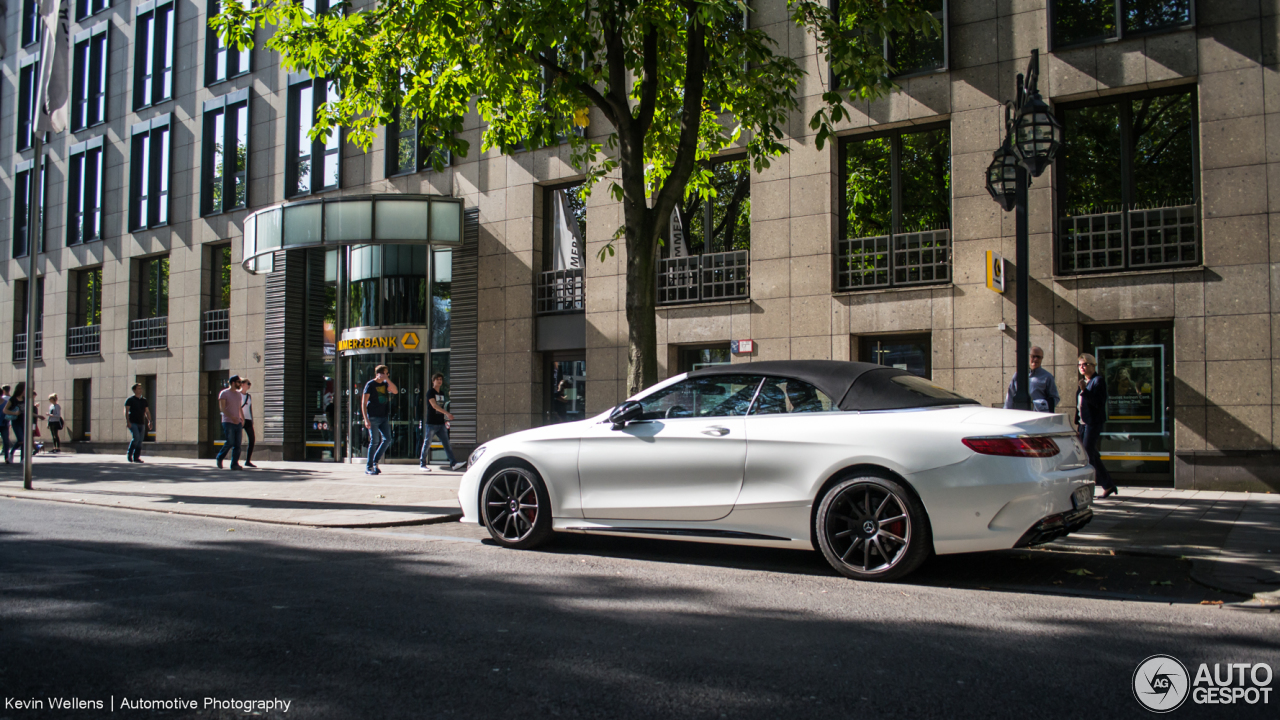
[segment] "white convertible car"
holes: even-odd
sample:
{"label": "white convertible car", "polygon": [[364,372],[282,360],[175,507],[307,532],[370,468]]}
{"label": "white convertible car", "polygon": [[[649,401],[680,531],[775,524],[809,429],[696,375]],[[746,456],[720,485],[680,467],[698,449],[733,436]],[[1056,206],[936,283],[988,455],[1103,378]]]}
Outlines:
{"label": "white convertible car", "polygon": [[531,549],[559,531],[820,550],[835,569],[854,579],[894,580],[914,571],[929,555],[1005,549],[1043,543],[1081,528],[1092,519],[1094,472],[1065,415],[987,408],[905,371],[873,364],[829,361],[778,361],[706,367],[665,380],[595,418],[518,432],[486,443],[473,452],[459,491],[465,522],[484,524],[498,545]]}

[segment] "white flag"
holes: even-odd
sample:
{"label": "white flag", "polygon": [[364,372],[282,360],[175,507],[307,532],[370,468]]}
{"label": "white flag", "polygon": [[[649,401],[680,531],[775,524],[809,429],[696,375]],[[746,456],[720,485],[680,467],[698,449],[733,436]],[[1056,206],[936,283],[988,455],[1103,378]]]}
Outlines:
{"label": "white flag", "polygon": [[69,61],[70,49],[68,0],[39,0],[39,11],[41,26],[41,40],[40,75],[35,98],[36,115],[34,125],[35,133],[60,132],[67,126],[69,86]]}
{"label": "white flag", "polygon": [[583,244],[577,219],[569,210],[565,197],[566,190],[556,190],[554,199],[553,238],[553,270],[577,269],[583,267]]}
{"label": "white flag", "polygon": [[670,233],[671,243],[670,258],[686,258],[690,256],[684,233],[678,205],[673,210],[670,219]]}

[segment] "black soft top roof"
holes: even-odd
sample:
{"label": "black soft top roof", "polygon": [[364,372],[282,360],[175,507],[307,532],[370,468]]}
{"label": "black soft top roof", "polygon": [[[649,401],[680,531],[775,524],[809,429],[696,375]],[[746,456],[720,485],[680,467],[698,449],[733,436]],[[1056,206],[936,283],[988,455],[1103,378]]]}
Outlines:
{"label": "black soft top roof", "polygon": [[[900,409],[963,404],[975,404],[975,401],[939,388],[923,392],[912,388],[912,384],[933,384],[904,370],[869,363],[822,360],[765,361],[703,367],[687,374],[693,378],[724,375],[768,376],[795,379],[809,383],[833,399],[840,410],[855,411]],[[906,382],[893,380],[902,376],[914,379]]]}

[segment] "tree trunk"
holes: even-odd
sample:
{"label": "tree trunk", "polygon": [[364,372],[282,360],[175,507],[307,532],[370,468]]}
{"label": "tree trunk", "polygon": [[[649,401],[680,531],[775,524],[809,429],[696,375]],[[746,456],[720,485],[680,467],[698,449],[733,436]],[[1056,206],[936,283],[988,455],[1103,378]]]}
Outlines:
{"label": "tree trunk", "polygon": [[[631,396],[657,382],[656,295],[655,259],[657,243],[654,228],[655,222],[645,194],[644,175],[643,138],[638,142],[620,142],[621,160],[626,258],[626,287],[625,308],[628,327],[628,342],[627,397]],[[636,159],[627,160],[632,151]]]}

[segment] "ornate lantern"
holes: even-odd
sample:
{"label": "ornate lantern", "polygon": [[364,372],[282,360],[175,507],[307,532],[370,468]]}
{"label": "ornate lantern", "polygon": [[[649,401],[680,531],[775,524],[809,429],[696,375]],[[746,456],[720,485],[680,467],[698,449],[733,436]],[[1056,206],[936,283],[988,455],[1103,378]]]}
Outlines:
{"label": "ornate lantern", "polygon": [[986,171],[986,187],[993,199],[1006,211],[1012,209],[1016,197],[1017,181],[1017,169],[1020,161],[1007,140],[999,149],[994,152],[992,161]]}
{"label": "ornate lantern", "polygon": [[1043,100],[1033,85],[1019,108],[1019,114],[1015,121],[1013,150],[1032,177],[1039,177],[1053,160],[1062,144],[1063,126],[1054,115],[1050,107]]}

